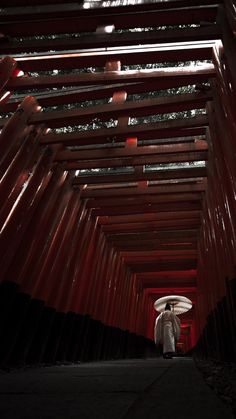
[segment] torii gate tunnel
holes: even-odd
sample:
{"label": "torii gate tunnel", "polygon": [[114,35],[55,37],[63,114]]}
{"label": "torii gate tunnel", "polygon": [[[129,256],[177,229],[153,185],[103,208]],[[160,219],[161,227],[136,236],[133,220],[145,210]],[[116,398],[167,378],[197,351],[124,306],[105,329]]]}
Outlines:
{"label": "torii gate tunnel", "polygon": [[181,336],[177,349],[184,353],[193,349],[202,355],[224,360],[234,360],[236,353],[236,49],[236,8],[233,0],[181,0],[120,2],[110,1],[36,0],[33,7],[30,0],[1,0],[0,21],[0,106],[1,110],[0,159],[0,248],[1,258],[0,281],[0,365],[34,364],[43,362],[80,361],[149,356],[156,353],[153,337],[153,326],[156,315],[153,306],[155,300],[165,295],[180,294],[192,299],[193,308],[181,317]]}

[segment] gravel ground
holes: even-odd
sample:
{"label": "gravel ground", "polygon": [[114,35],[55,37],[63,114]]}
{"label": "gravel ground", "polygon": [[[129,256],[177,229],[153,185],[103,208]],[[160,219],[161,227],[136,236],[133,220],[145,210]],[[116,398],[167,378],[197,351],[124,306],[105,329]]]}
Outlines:
{"label": "gravel ground", "polygon": [[235,418],[236,416],[236,363],[228,363],[215,360],[207,359],[208,360],[196,358],[195,363],[197,367],[203,376],[204,379],[207,384],[222,400],[231,410]]}

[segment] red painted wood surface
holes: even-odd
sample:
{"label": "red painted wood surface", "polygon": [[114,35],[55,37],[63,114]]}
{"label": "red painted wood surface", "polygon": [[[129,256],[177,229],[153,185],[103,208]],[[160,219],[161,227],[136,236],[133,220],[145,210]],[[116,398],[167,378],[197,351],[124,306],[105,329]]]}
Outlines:
{"label": "red painted wood surface", "polygon": [[163,31],[152,31],[137,33],[133,32],[129,33],[99,34],[84,35],[83,37],[75,38],[40,40],[28,40],[22,43],[11,41],[2,42],[1,49],[3,53],[14,54],[24,51],[25,52],[35,52],[55,50],[60,51],[72,49],[102,48],[133,45],[139,45],[144,43],[151,44],[177,42],[186,42],[206,40],[212,40],[221,38],[220,26],[216,24],[211,26],[176,29],[171,29]]}
{"label": "red painted wood surface", "polygon": [[16,57],[19,68],[25,72],[30,71],[47,71],[55,69],[66,70],[75,68],[96,67],[103,67],[108,59],[112,61],[122,60],[122,65],[131,65],[152,63],[169,62],[199,60],[210,60],[213,42],[210,41],[200,46],[197,42],[196,45],[180,45],[158,47],[154,46],[145,48],[141,47],[132,49],[123,49],[119,51],[115,49],[108,51],[101,50],[92,52],[88,50],[82,50],[79,52],[73,52],[66,54],[51,54],[41,55],[37,57],[33,55],[30,57]]}
{"label": "red painted wood surface", "polygon": [[14,77],[17,73],[17,65],[16,61],[12,58],[8,56],[1,58],[0,65],[0,110],[4,104],[5,103],[6,103],[9,98],[11,94],[11,92],[6,89],[6,86],[9,81],[10,78]]}
{"label": "red painted wood surface", "polygon": [[[0,29],[2,33],[12,36],[27,36],[37,34],[44,35],[54,33],[70,33],[96,31],[98,24],[109,25],[113,23],[117,29],[123,29],[139,27],[144,27],[193,23],[197,23],[204,19],[209,22],[215,22],[217,13],[217,9],[214,0],[208,0],[207,4],[203,1],[188,2],[181,1],[168,2],[168,10],[166,10],[166,4],[158,3],[130,5],[123,7],[107,8],[83,10],[77,5],[73,5],[65,3],[55,11],[55,7],[47,8],[47,16],[44,9],[37,8],[37,12],[35,15],[36,10],[31,8],[27,9],[23,8],[15,10],[12,8],[10,13],[5,12]],[[198,7],[202,5],[206,7]],[[184,6],[184,14],[182,9]]]}
{"label": "red painted wood surface", "polygon": [[3,276],[6,270],[12,262],[17,247],[22,239],[22,235],[23,235],[38,203],[48,183],[50,176],[49,170],[46,169],[49,159],[47,153],[41,153],[41,155],[36,163],[34,161],[31,167],[31,173],[25,181],[13,206],[5,219],[5,222],[2,224],[0,233],[1,237],[1,246],[0,251],[2,259],[2,264],[1,273]]}
{"label": "red painted wood surface", "polygon": [[[189,349],[201,333],[209,315],[226,293],[226,276],[230,281],[235,275],[236,222],[235,199],[236,194],[235,135],[235,33],[233,1],[228,0],[218,9],[214,1],[202,2],[181,0],[114,8],[83,10],[74,2],[67,4],[60,1],[57,9],[52,5],[44,8],[44,0],[38,0],[39,7],[7,7],[3,14],[0,30],[3,34],[2,43],[7,52],[35,48],[37,53],[2,59],[0,81],[3,92],[12,91],[16,96],[2,105],[0,144],[0,189],[2,205],[0,211],[0,246],[2,258],[1,280],[18,282],[21,291],[43,301],[46,306],[65,313],[72,312],[88,315],[102,323],[152,338],[152,330],[155,317],[153,306],[155,299],[169,293],[184,293],[194,301],[194,309],[182,319],[181,345]],[[129,118],[188,110],[204,107],[208,114],[148,124],[128,125]],[[46,132],[46,128],[85,124],[97,117],[105,121],[111,117],[118,119],[118,127],[65,133]],[[72,39],[25,41],[25,47],[9,38],[17,36],[66,33],[90,31],[90,35]],[[137,71],[123,67],[135,65],[148,66],[153,64],[196,60],[213,60],[205,65],[170,68],[142,68]],[[202,161],[208,162],[206,167],[170,168],[154,172],[145,171],[143,165]],[[164,31],[117,33],[118,29],[175,25],[200,23],[200,27],[168,29]],[[155,99],[151,99],[151,92],[196,85],[195,92],[165,96],[163,92]],[[40,114],[38,104],[46,107],[79,103],[90,100],[91,105],[73,110],[48,109]],[[117,168],[116,174],[75,174],[75,170],[98,168]],[[113,34],[98,34],[108,23],[114,25]],[[31,96],[23,99],[25,89],[33,89],[39,102]],[[118,167],[133,166],[133,173],[120,173]],[[14,73],[16,66],[29,74],[16,78]],[[139,101],[131,94],[143,92],[148,98]],[[63,52],[60,48],[71,47],[76,43],[76,51]],[[27,0],[15,0],[14,5],[27,4]],[[79,69],[92,67],[92,72],[81,73]],[[58,48],[54,53],[44,50],[53,46]],[[15,112],[8,121],[5,112]],[[165,45],[174,37],[177,43]],[[95,107],[96,99],[105,100]],[[58,70],[66,70],[67,74],[57,74]],[[117,44],[125,48],[114,49]],[[188,40],[198,40],[189,45]],[[111,97],[111,103],[105,103]]]}

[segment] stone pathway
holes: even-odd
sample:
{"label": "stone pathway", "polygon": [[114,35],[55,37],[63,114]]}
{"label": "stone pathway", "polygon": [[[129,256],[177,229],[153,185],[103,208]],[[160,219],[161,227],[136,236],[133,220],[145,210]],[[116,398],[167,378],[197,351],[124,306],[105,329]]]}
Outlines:
{"label": "stone pathway", "polygon": [[233,419],[232,413],[206,384],[191,358],[177,358],[170,360],[158,359],[108,361],[84,364],[17,370],[10,372],[0,371],[0,419],[7,419],[155,419],[222,419]]}

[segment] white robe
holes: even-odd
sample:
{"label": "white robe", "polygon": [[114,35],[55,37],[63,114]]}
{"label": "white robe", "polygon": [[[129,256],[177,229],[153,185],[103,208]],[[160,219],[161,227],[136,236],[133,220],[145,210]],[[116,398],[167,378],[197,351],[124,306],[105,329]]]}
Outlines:
{"label": "white robe", "polygon": [[163,353],[171,352],[175,352],[175,341],[179,340],[180,332],[180,321],[178,317],[172,312],[167,310],[160,314],[157,318],[155,323],[154,334],[154,339],[157,346],[161,342],[163,345]]}

